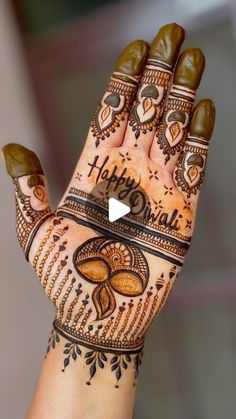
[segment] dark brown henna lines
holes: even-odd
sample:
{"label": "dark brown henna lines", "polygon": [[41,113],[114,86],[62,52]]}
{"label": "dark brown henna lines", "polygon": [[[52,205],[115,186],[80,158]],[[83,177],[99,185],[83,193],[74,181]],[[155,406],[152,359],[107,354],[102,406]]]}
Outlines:
{"label": "dark brown henna lines", "polygon": [[172,155],[174,155],[182,149],[184,144],[188,125],[189,121],[189,116],[191,112],[195,96],[195,91],[181,86],[173,85],[170,91],[164,114],[163,119],[158,126],[156,135],[159,146],[165,156],[165,162],[167,163]]}
{"label": "dark brown henna lines", "polygon": [[46,358],[49,353],[51,349],[55,349],[56,345],[60,342],[60,337],[57,331],[53,328],[50,336],[48,342],[48,346],[46,351],[45,358]]}
{"label": "dark brown henna lines", "polygon": [[23,176],[13,180],[15,190],[16,202],[16,229],[19,242],[25,253],[27,260],[32,241],[39,227],[52,213],[48,204],[48,200],[45,183],[45,179],[43,175],[34,174],[29,176]]}
{"label": "dark brown henna lines", "polygon": [[164,100],[172,73],[170,66],[158,60],[150,59],[148,62],[143,74],[141,81],[141,86],[137,94],[137,98],[134,102],[130,114],[129,123],[135,134],[136,141],[135,146],[137,146],[137,141],[141,133],[145,134],[154,130],[161,115],[163,107]]}
{"label": "dark brown henna lines", "polygon": [[91,195],[73,188],[74,193],[78,196],[68,196],[63,205],[59,210],[58,214],[62,215],[66,218],[70,218],[78,223],[97,230],[104,235],[111,234],[119,240],[123,238],[127,240],[135,239],[136,245],[142,250],[146,251],[180,266],[181,266],[185,256],[189,247],[189,237],[181,235],[178,231],[178,223],[182,216],[176,209],[170,214],[160,209],[153,217],[150,217],[150,221],[144,219],[146,217],[129,214],[129,219],[121,219],[115,223],[110,223],[107,216],[106,204],[103,201],[91,196]]}
{"label": "dark brown henna lines", "polygon": [[149,270],[147,262],[141,251],[135,247],[128,244],[104,238],[98,238],[90,239],[77,249],[73,257],[74,266],[77,271],[83,278],[96,286],[93,291],[92,298],[97,314],[97,320],[105,319],[113,313],[116,307],[116,299],[113,291],[125,296],[137,296],[143,293],[148,281],[149,275]]}
{"label": "dark brown henna lines", "polygon": [[[115,388],[119,388],[119,384],[129,367],[133,370],[134,387],[136,385],[136,381],[139,374],[139,370],[142,360],[142,352],[122,354],[114,351],[113,353],[105,352],[97,348],[86,348],[75,339],[65,342],[63,353],[65,356],[63,363],[62,372],[65,372],[66,368],[74,361],[83,362],[85,367],[88,369],[88,379],[86,384],[91,386],[93,377],[101,370],[108,367],[114,377],[114,384]],[[51,350],[55,348],[60,341],[60,334],[65,338],[63,332],[57,330],[56,325],[50,336],[46,353],[46,358]]]}
{"label": "dark brown henna lines", "polygon": [[208,145],[209,144],[208,140],[204,140],[203,138],[189,136],[184,149],[178,161],[177,166],[175,170],[175,180],[178,188],[186,194],[189,199],[191,195],[196,195],[200,188],[203,181],[204,175],[204,169],[206,164]]}
{"label": "dark brown henna lines", "polygon": [[121,73],[115,72],[112,76],[106,92],[98,108],[94,118],[91,124],[92,133],[95,138],[95,145],[97,146],[104,140],[114,133],[121,123],[125,118],[125,116],[129,110],[137,87],[137,78],[131,76],[127,76]]}

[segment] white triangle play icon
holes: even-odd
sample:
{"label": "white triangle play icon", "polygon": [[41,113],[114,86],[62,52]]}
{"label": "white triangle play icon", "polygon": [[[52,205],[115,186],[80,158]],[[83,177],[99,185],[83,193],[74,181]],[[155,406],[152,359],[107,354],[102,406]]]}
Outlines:
{"label": "white triangle play icon", "polygon": [[129,206],[126,205],[114,198],[109,198],[108,205],[109,217],[109,221],[112,222],[116,221],[117,220],[127,214],[131,211]]}

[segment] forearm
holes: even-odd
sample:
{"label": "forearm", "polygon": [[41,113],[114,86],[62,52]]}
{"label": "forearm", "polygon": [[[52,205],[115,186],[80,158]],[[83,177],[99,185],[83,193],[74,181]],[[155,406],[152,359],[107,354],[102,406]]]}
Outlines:
{"label": "forearm", "polygon": [[85,354],[89,352],[89,349],[81,347],[81,355],[77,355],[76,361],[70,356],[70,364],[64,369],[64,360],[69,356],[64,353],[67,340],[60,336],[60,342],[56,343],[55,349],[51,348],[45,359],[39,380],[27,417],[27,419],[108,419],[127,419],[132,418],[133,407],[135,395],[135,381],[134,366],[132,362],[125,371],[120,383],[117,382],[115,371],[112,371],[112,366],[111,361],[115,354],[106,354],[107,360],[102,368],[96,365],[97,371],[90,382],[90,365],[86,364]]}

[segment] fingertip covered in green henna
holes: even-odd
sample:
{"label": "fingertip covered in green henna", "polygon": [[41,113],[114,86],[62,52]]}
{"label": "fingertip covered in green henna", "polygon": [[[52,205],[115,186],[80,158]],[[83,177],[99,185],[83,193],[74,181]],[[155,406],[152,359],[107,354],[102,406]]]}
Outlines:
{"label": "fingertip covered in green henna", "polygon": [[136,40],[128,45],[123,51],[118,59],[115,67],[115,71],[123,73],[127,75],[134,76],[139,76],[141,73],[146,60],[148,54],[149,48],[148,44],[144,41],[140,40]]}
{"label": "fingertip covered in green henna", "polygon": [[185,30],[180,26],[175,23],[171,23],[164,26],[160,29],[154,40],[151,45],[150,52],[150,58],[158,59],[168,64],[173,67],[177,58],[180,49],[185,37]]}
{"label": "fingertip covered in green henna", "polygon": [[200,101],[199,101],[195,107],[194,110],[190,125],[190,134],[194,136],[198,136],[203,137],[207,140],[209,140],[210,139],[214,128],[215,120],[215,107],[213,102],[209,99],[205,99]]}
{"label": "fingertip covered in green henna", "polygon": [[180,85],[192,89],[197,89],[199,85],[205,66],[205,57],[201,49],[197,48],[188,48],[180,55],[174,76],[174,84]]}
{"label": "fingertip covered in green henna", "polygon": [[40,162],[38,158],[34,152],[21,145],[12,143],[4,146],[2,150],[6,165],[6,169],[9,175],[13,178],[17,178],[25,175],[38,174],[43,174],[43,170]]}

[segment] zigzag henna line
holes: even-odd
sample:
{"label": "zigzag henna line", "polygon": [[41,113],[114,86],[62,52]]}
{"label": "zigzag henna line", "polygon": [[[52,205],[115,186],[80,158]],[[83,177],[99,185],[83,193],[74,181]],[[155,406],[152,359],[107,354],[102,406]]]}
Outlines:
{"label": "zigzag henna line", "polygon": [[[92,309],[90,308],[87,312],[86,314],[85,312],[83,319],[82,319],[80,328],[81,330],[83,329],[84,331],[84,328],[86,325],[92,313]],[[99,331],[99,329],[96,331],[95,336],[97,332],[97,336],[98,335]]]}
{"label": "zigzag henna line", "polygon": [[164,305],[168,296],[170,288],[170,281],[171,283],[170,279],[167,283],[165,290],[161,299],[160,304],[158,308],[158,310],[156,314],[156,315],[159,314],[159,313]]}
{"label": "zigzag henna line", "polygon": [[54,255],[50,262],[47,268],[45,275],[43,277],[43,281],[41,283],[44,289],[45,288],[46,288],[48,280],[54,265],[57,261],[60,255],[60,251],[57,251]]}
{"label": "zigzag henna line", "polygon": [[134,314],[134,317],[128,329],[124,334],[124,340],[127,340],[127,337],[131,332],[137,320],[139,315],[142,308],[143,302],[142,298],[140,298]]}
{"label": "zigzag henna line", "polygon": [[108,337],[108,338],[112,339],[114,335],[114,334],[118,327],[123,316],[123,310],[120,310],[119,308],[118,316],[117,314],[115,322],[112,328]]}
{"label": "zigzag henna line", "polygon": [[112,326],[114,320],[113,316],[108,322],[104,328],[102,333],[101,338],[105,338],[107,334]]}
{"label": "zigzag henna line", "polygon": [[37,272],[38,274],[38,276],[40,280],[41,281],[43,274],[43,270],[47,260],[53,250],[56,245],[55,242],[51,242],[51,244],[50,244],[48,249],[45,254],[40,264]]}
{"label": "zigzag henna line", "polygon": [[142,344],[138,349],[130,350],[125,351],[125,350],[114,349],[110,348],[106,348],[101,345],[100,346],[96,346],[87,342],[82,341],[70,335],[68,335],[62,330],[58,324],[57,320],[55,320],[53,324],[54,327],[57,332],[67,340],[82,346],[88,348],[97,352],[101,352],[112,353],[119,355],[129,354],[129,355],[141,353],[143,346]]}
{"label": "zigzag henna line", "polygon": [[72,301],[68,309],[68,313],[64,323],[65,325],[69,325],[70,322],[72,317],[74,307],[75,307],[78,302],[80,298],[80,295],[77,295]]}
{"label": "zigzag henna line", "polygon": [[[50,254],[55,247],[56,246],[56,242],[54,241],[53,240],[50,244],[48,249],[44,255],[44,256],[41,262],[37,271],[38,275],[38,276],[40,280],[41,281],[43,274],[43,270],[48,258],[50,255]],[[55,236],[59,236],[61,239],[63,235],[64,235],[68,228],[64,227],[65,228],[60,228],[55,232]]]}
{"label": "zigzag henna line", "polygon": [[72,327],[76,327],[78,324],[79,319],[80,319],[84,312],[86,307],[86,304],[84,304],[84,301],[80,309],[79,308],[79,312],[76,315],[73,322]]}
{"label": "zigzag henna line", "polygon": [[[130,340],[134,340],[136,335],[137,335],[142,325],[144,319],[146,315],[148,307],[149,307],[150,301],[151,301],[150,296],[148,296],[145,301],[144,305],[143,306],[143,310],[140,317],[138,322],[130,338],[132,339]],[[140,333],[139,334],[140,336]]]}
{"label": "zigzag henna line", "polygon": [[159,297],[157,292],[154,298],[151,306],[150,309],[148,316],[143,326],[139,332],[140,335],[142,335],[146,333],[146,331],[156,316],[153,317],[155,311],[157,306]]}
{"label": "zigzag henna line", "polygon": [[85,332],[80,330],[78,327],[77,329],[74,327],[66,326],[56,318],[56,323],[58,328],[64,332],[68,337],[68,339],[73,338],[71,339],[77,338],[80,342],[84,342],[84,346],[92,345],[95,347],[103,348],[104,350],[109,352],[110,350],[119,351],[125,353],[131,353],[138,352],[143,346],[144,340],[143,336],[139,336],[135,341],[129,341],[128,339],[120,341],[115,338],[113,339],[97,338],[97,336],[91,334],[89,330]]}
{"label": "zigzag henna line", "polygon": [[125,330],[127,328],[129,319],[131,315],[133,306],[133,301],[132,299],[128,305],[129,307],[126,313],[125,320],[124,318],[123,324],[117,335],[117,339],[121,339],[120,338],[122,334]]}
{"label": "zigzag henna line", "polygon": [[36,269],[37,264],[42,252],[45,245],[51,236],[52,230],[53,232],[54,226],[52,225],[47,229],[46,234],[46,235],[42,241],[41,241],[39,246],[34,257],[32,265],[34,269],[35,271]]}
{"label": "zigzag henna line", "polygon": [[[57,280],[62,270],[64,269],[65,265],[61,263],[60,263],[57,268],[55,273],[52,278],[50,282],[47,290],[46,291],[47,294],[50,299],[52,292],[52,291]],[[62,261],[62,262],[66,263],[66,259],[65,257]]]}
{"label": "zigzag henna line", "polygon": [[57,290],[52,299],[52,302],[55,304],[59,297],[61,293],[64,286],[68,280],[70,275],[72,274],[72,271],[70,270],[68,270],[66,275],[64,277],[60,283],[60,284]]}
{"label": "zigzag henna line", "polygon": [[59,305],[59,321],[62,321],[64,314],[64,309],[66,302],[67,301],[70,294],[73,288],[75,281],[76,281],[75,278],[72,278],[71,283],[68,287],[60,304]]}

